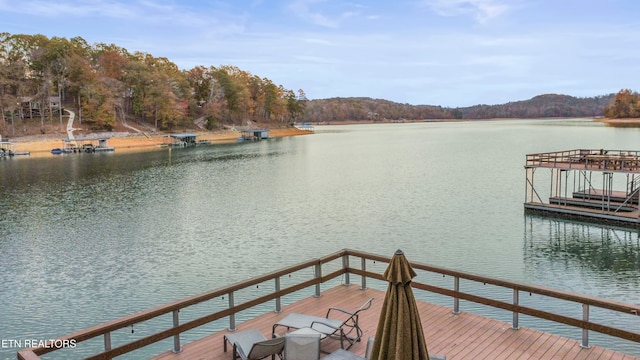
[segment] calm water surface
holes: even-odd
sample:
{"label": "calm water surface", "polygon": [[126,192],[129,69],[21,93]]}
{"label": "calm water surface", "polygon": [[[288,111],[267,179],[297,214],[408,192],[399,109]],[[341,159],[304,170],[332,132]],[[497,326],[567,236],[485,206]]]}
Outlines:
{"label": "calm water surface", "polygon": [[[469,272],[592,295],[640,305],[640,246],[637,232],[523,215],[525,154],[579,148],[639,150],[640,129],[607,127],[586,119],[330,126],[318,127],[315,135],[187,149],[162,149],[140,153],[89,154],[8,159],[0,162],[0,339],[49,339],[120,317],[348,247],[388,255],[401,247],[411,260]],[[129,358],[143,357],[169,349],[172,343],[164,343]],[[145,333],[144,325],[133,334],[125,330],[112,336],[127,339]],[[0,358],[14,358],[17,348],[0,347]],[[640,350],[624,344],[614,346],[640,356]],[[197,338],[214,330],[219,324],[187,336]],[[579,330],[557,330],[579,340]],[[611,345],[592,333],[590,342]],[[640,333],[640,320],[627,326]],[[101,348],[102,338],[85,346]],[[55,356],[76,357],[82,351]],[[554,331],[552,323],[540,325]]]}

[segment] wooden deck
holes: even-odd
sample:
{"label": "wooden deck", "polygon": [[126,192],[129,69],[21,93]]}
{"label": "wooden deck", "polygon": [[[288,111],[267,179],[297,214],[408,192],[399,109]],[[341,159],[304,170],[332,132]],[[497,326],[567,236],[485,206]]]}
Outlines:
{"label": "wooden deck", "polygon": [[[511,324],[467,313],[453,315],[450,308],[419,301],[418,306],[425,333],[429,353],[446,355],[448,360],[465,359],[493,359],[541,360],[545,359],[584,360],[640,360],[640,358],[595,346],[585,349],[580,347],[579,340],[569,339],[522,327],[518,330],[511,329]],[[374,298],[373,307],[360,315],[360,323],[364,331],[363,341],[355,345],[349,350],[363,357],[367,338],[375,335],[378,319],[382,306],[384,295],[383,291],[371,289],[361,290],[358,285],[336,287],[325,291],[320,298],[310,297],[284,307],[281,313],[270,312],[238,325],[238,331],[254,328],[259,329],[266,337],[270,336],[273,324],[288,314],[293,312],[324,316],[328,307],[338,307],[353,311],[369,298]],[[231,352],[223,352],[223,336],[228,331],[223,331],[182,346],[183,352],[176,354],[170,351],[153,358],[159,360],[178,360],[231,359]],[[328,339],[322,342],[322,350],[330,352],[339,348],[339,341]]]}

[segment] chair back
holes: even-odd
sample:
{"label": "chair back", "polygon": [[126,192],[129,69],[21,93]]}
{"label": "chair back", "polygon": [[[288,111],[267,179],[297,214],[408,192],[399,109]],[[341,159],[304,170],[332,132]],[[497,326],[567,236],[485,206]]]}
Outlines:
{"label": "chair back", "polygon": [[257,360],[262,359],[269,356],[279,354],[283,352],[285,340],[284,338],[274,338],[254,343],[251,348],[248,355],[247,354],[247,359],[252,360]]}
{"label": "chair back", "polygon": [[[343,312],[349,315],[343,322],[343,325],[356,328],[357,328],[359,332],[360,330],[358,323],[359,313],[363,311],[367,310],[372,306],[372,302],[374,298],[370,298],[361,305],[355,312],[351,313],[348,312],[343,310]],[[362,334],[358,334],[358,338],[360,335]]]}
{"label": "chair back", "polygon": [[372,305],[373,298],[370,298],[358,308],[354,314],[354,315],[357,314],[362,311],[369,309]]}
{"label": "chair back", "polygon": [[285,356],[285,360],[318,360],[320,357],[320,343],[321,337],[320,333],[314,334],[305,334],[285,333],[285,346],[284,350]]}

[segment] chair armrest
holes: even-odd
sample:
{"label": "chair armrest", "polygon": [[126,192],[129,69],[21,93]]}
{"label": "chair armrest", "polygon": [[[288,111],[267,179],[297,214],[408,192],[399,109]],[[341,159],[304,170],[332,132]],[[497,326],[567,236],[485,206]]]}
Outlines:
{"label": "chair armrest", "polygon": [[314,321],[310,324],[310,328],[316,330],[316,331],[318,330],[313,328],[315,327],[312,327],[316,324],[319,324],[335,330],[342,329],[339,327],[337,327],[324,322],[318,321]]}
{"label": "chair armrest", "polygon": [[329,315],[332,310],[338,311],[348,315],[351,317],[357,316],[358,313],[362,311],[366,310],[370,308],[374,299],[375,298],[370,298],[363,304],[354,312],[351,312],[340,308],[334,307],[329,308],[327,312],[326,318],[329,318]]}
{"label": "chair armrest", "polygon": [[327,312],[326,316],[324,317],[329,317],[331,311],[333,310],[341,312],[348,315],[352,316],[355,314],[353,313],[348,311],[341,308],[334,307],[330,307]]}

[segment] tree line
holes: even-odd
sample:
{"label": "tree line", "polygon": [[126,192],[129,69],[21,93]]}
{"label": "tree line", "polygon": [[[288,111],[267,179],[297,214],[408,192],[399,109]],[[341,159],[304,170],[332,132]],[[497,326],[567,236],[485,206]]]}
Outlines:
{"label": "tree line", "polygon": [[169,59],[142,52],[131,52],[114,44],[101,43],[90,45],[82,37],[66,38],[39,35],[11,34],[5,32],[0,35],[0,133],[16,135],[16,123],[39,121],[43,133],[48,132],[46,123],[64,107],[78,111],[78,120],[96,130],[111,130],[117,121],[131,120],[161,130],[193,125],[195,119],[201,118],[209,130],[228,125],[242,125],[248,120],[264,123],[285,124],[298,118],[304,113],[306,98],[303,90],[295,92],[273,82],[230,65],[214,66],[197,66],[188,70],[181,70]]}
{"label": "tree line", "polygon": [[512,118],[528,118],[577,117],[588,117],[603,116],[605,109],[612,100],[614,94],[580,98],[566,95],[550,94],[546,94],[536,96],[528,100],[512,102],[498,105],[477,105],[469,107],[451,109],[456,118],[471,119]]}
{"label": "tree line", "polygon": [[449,110],[438,106],[402,104],[386,100],[361,97],[352,97],[348,98],[335,98],[312,100],[307,103],[303,118],[305,121],[317,123],[322,122],[367,121],[383,121],[426,119],[451,119],[452,117]]}
{"label": "tree line", "polygon": [[606,116],[611,117],[640,117],[640,94],[624,88],[617,94],[580,98],[565,95],[545,94],[526,100],[497,105],[477,105],[468,107],[448,108],[439,106],[402,104],[386,100],[360,97],[320,99],[308,101],[303,90],[294,91],[231,65],[209,66],[200,65],[188,70],[181,70],[169,59],[142,52],[131,52],[114,44],[98,43],[90,46],[82,37],[66,38],[18,34],[0,33],[0,134],[16,136],[18,124],[37,123],[42,133],[53,131],[53,117],[59,116],[62,131],[61,108],[76,110],[79,122],[98,130],[112,130],[118,121],[125,122],[129,120],[159,130],[168,130],[180,127],[192,127],[195,119],[199,119],[209,129],[246,124],[247,120],[269,124],[288,124],[295,121],[322,122],[361,121],[400,121],[407,120],[568,117]]}
{"label": "tree line", "polygon": [[526,118],[569,117],[586,117],[603,116],[606,107],[614,100],[614,94],[582,98],[565,95],[547,94],[537,96],[532,99],[496,105],[476,105],[468,107],[447,108],[438,106],[402,104],[380,99],[364,98],[334,98],[309,101],[303,117],[305,121],[313,122],[370,121],[390,122],[407,120],[460,119]]}

